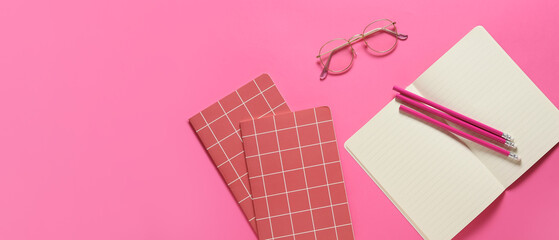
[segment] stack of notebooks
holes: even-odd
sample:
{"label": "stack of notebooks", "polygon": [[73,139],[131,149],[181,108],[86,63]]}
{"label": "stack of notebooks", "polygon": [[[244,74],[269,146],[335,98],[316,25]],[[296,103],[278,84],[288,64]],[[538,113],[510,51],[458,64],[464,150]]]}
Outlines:
{"label": "stack of notebooks", "polygon": [[263,74],[192,117],[190,122],[248,220],[259,239],[354,239],[353,231],[331,113],[329,107],[321,107],[291,112],[272,80],[267,74]]}

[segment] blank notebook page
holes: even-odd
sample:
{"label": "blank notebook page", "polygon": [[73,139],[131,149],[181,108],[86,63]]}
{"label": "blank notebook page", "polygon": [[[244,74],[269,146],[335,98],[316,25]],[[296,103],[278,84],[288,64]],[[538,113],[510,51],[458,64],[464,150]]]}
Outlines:
{"label": "blank notebook page", "polygon": [[[345,147],[362,166],[385,193],[413,225],[423,237],[433,239],[449,239],[464,227],[494,200],[504,190],[501,185],[469,149],[452,135],[439,131],[434,131],[432,127],[412,117],[399,112],[399,104],[393,100],[346,142]],[[412,86],[407,90],[418,93]]]}
{"label": "blank notebook page", "polygon": [[413,84],[423,96],[429,99],[512,135],[518,147],[517,153],[522,157],[521,164],[516,164],[506,160],[501,156],[475,143],[465,140],[467,145],[505,187],[509,186],[525,172],[559,141],[559,112],[556,108],[513,61],[483,27],[479,26],[474,29],[419,77]]}

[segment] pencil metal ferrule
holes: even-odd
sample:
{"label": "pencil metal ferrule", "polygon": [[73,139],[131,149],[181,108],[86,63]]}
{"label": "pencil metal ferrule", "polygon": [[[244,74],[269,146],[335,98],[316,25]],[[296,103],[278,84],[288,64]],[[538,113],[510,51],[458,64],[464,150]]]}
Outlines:
{"label": "pencil metal ferrule", "polygon": [[513,141],[513,138],[510,134],[506,133],[503,132],[502,137],[507,140],[512,141]]}
{"label": "pencil metal ferrule", "polygon": [[520,162],[521,160],[520,155],[519,157],[516,153],[510,152],[508,156],[510,158],[516,161]]}
{"label": "pencil metal ferrule", "polygon": [[511,140],[506,140],[505,145],[513,149],[516,149],[517,148],[514,142],[510,141]]}

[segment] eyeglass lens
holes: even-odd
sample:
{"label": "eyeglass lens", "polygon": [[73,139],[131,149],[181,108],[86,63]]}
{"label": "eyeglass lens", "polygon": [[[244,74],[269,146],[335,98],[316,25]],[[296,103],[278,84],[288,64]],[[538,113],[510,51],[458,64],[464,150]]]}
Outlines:
{"label": "eyeglass lens", "polygon": [[367,46],[372,50],[378,53],[384,53],[388,52],[393,49],[396,44],[398,40],[394,33],[396,33],[396,28],[394,24],[389,20],[384,19],[375,21],[368,25],[364,30],[363,34],[366,35],[373,30],[373,33],[365,37],[365,42]]}
{"label": "eyeglass lens", "polygon": [[[328,68],[329,72],[338,73],[342,72],[348,69],[351,65],[353,61],[353,55],[352,48],[345,39],[335,39],[330,41],[323,46],[320,51],[321,56],[320,60],[323,66],[326,66],[328,63]],[[338,48],[345,44],[349,46]]]}

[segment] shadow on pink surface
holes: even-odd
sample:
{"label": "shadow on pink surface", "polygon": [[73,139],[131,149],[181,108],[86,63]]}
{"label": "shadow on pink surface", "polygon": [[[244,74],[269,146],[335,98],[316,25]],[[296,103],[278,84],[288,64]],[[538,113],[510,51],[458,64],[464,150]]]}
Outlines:
{"label": "shadow on pink surface", "polygon": [[527,171],[516,181],[507,188],[507,191],[509,191],[517,188],[519,184],[520,184],[526,180],[523,179],[525,179],[532,175],[534,171],[535,171],[540,168],[544,161],[546,161],[552,154],[556,149],[557,148],[557,144],[549,150],[546,154]]}
{"label": "shadow on pink surface", "polygon": [[490,219],[495,217],[496,213],[502,202],[504,195],[506,195],[506,190],[494,201],[479,215],[469,224],[461,231],[456,235],[454,239],[471,239],[475,237],[476,230],[481,228],[484,225],[489,222]]}
{"label": "shadow on pink surface", "polygon": [[527,178],[531,176],[533,172],[540,168],[549,157],[554,152],[558,145],[556,145],[549,151],[537,162],[524,174],[516,181],[511,185],[491,204],[477,217],[468,225],[460,232],[455,236],[455,239],[474,239],[478,236],[476,234],[493,218],[497,217],[497,212],[502,204],[504,196],[510,191],[517,188]]}

